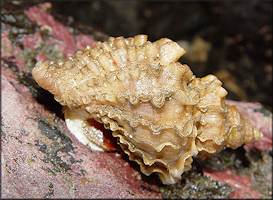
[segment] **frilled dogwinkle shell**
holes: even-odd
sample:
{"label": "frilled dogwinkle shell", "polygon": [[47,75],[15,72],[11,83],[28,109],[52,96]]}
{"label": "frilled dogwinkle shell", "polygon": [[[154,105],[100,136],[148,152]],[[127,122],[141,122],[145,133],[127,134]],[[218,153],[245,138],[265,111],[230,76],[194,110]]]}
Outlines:
{"label": "frilled dogwinkle shell", "polygon": [[[39,85],[54,94],[56,100],[65,106],[65,116],[67,124],[71,131],[85,144],[91,138],[92,142],[97,144],[98,148],[102,136],[100,132],[87,126],[86,119],[93,118],[99,122],[103,123],[106,128],[113,130],[112,135],[118,138],[120,146],[129,156],[130,160],[136,161],[144,174],[149,175],[154,172],[158,174],[163,184],[171,184],[180,180],[183,172],[191,169],[192,157],[197,155],[203,158],[212,156],[226,147],[236,148],[245,143],[249,143],[261,138],[262,134],[240,115],[236,107],[225,105],[226,90],[221,87],[221,82],[213,75],[209,75],[202,78],[196,78],[188,66],[176,61],[186,52],[178,44],[165,37],[154,42],[147,41],[147,35],[138,35],[130,38],[119,37],[115,38],[111,37],[105,42],[97,42],[93,48],[88,47],[77,52],[74,57],[70,57],[66,60],[62,60],[39,62],[33,70],[33,76]],[[84,127],[80,133],[75,133],[78,129]]]}

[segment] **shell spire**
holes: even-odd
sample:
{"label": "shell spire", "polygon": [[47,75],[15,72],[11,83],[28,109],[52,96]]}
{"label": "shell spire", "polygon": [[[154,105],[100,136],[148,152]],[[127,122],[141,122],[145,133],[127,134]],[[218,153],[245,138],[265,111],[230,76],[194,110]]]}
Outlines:
{"label": "shell spire", "polygon": [[[185,53],[184,49],[170,39],[163,38],[153,42],[148,41],[146,34],[128,38],[120,37],[115,38],[111,37],[105,42],[97,42],[94,47],[80,50],[72,57],[55,61],[38,62],[33,70],[33,77],[40,86],[54,94],[56,100],[64,106],[65,117],[68,128],[84,143],[102,136],[87,125],[86,120],[91,117],[112,131],[112,135],[117,138],[121,147],[128,156],[130,160],[135,161],[140,165],[140,170],[145,174],[157,173],[164,184],[171,184],[180,180],[183,172],[191,169],[192,157],[197,155],[203,158],[212,156],[226,147],[237,148],[243,144],[255,141],[262,137],[262,133],[252,126],[250,122],[242,117],[236,107],[225,105],[226,90],[221,87],[222,82],[213,75],[209,75],[202,78],[196,78],[188,66],[177,61]],[[80,125],[76,125],[79,121]]]}

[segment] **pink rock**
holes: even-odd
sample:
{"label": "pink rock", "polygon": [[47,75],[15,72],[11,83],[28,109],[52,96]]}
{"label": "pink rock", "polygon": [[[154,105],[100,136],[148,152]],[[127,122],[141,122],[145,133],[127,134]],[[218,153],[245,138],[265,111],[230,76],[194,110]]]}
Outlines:
{"label": "pink rock", "polygon": [[40,45],[44,45],[42,44],[44,43],[39,33],[33,33],[35,34],[28,35],[24,35],[22,39],[21,40],[22,43],[25,49],[30,49],[35,50],[36,46]]}
{"label": "pink rock", "polygon": [[205,168],[204,173],[204,175],[207,175],[211,177],[212,179],[222,181],[220,182],[226,183],[231,186],[235,189],[235,192],[231,193],[230,197],[233,198],[238,199],[247,198],[245,199],[261,198],[261,197],[260,193],[254,190],[250,185],[250,181],[249,177],[243,176],[239,176],[232,174],[232,172],[228,169],[227,171],[223,172],[219,171],[207,170]]}
{"label": "pink rock", "polygon": [[[12,59],[14,64],[18,66],[19,67],[23,67],[25,65],[25,61],[20,58],[19,56],[14,56],[17,55],[18,55],[20,51],[20,48],[15,46],[12,46],[11,42],[8,37],[8,33],[9,32],[5,31],[1,34],[1,65],[3,65],[3,60],[6,59]],[[23,69],[21,68],[20,68],[21,70]]]}
{"label": "pink rock", "polygon": [[38,53],[36,57],[37,62],[41,61],[45,61],[48,60],[45,54],[41,53]]}
{"label": "pink rock", "polygon": [[32,7],[27,10],[26,9],[24,13],[28,16],[31,21],[35,21],[40,27],[41,25],[41,29],[48,29],[54,38],[52,41],[59,41],[59,45],[60,49],[63,54],[64,57],[71,56],[75,53],[76,47],[74,38],[72,34],[68,31],[67,27],[62,24],[54,19],[54,17],[45,11],[41,8],[36,7]]}
{"label": "pink rock", "polygon": [[81,34],[79,34],[76,38],[76,45],[78,49],[83,49],[87,47],[89,45],[90,47],[94,47],[93,46],[96,41],[94,39],[87,35]]}

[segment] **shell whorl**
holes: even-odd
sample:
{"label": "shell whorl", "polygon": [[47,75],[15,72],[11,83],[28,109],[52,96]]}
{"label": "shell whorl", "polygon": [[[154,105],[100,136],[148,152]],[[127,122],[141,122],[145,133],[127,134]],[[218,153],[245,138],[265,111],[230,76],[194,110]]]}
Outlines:
{"label": "shell whorl", "polygon": [[[41,62],[37,63],[33,71],[33,75],[36,81],[43,87],[57,96],[56,100],[65,105],[72,107],[78,104],[88,104],[94,101],[105,101],[112,102],[129,100],[133,105],[141,101],[151,100],[155,106],[160,107],[166,97],[171,95],[171,90],[168,94],[169,86],[185,75],[185,79],[191,79],[192,73],[188,67],[175,62],[183,55],[184,50],[176,43],[166,38],[161,39],[153,43],[149,42],[146,35],[139,35],[132,38],[126,39],[122,37],[115,38],[111,38],[106,42],[97,42],[94,48],[87,48],[82,51],[78,51],[74,57],[71,57],[67,60],[61,60]],[[63,82],[70,82],[71,87],[65,87],[68,85]],[[54,67],[55,73],[49,72]],[[62,94],[55,94],[60,90]],[[111,87],[114,83],[116,87]],[[125,92],[123,87],[127,87]],[[175,90],[179,87],[177,84]]]}
{"label": "shell whorl", "polygon": [[245,143],[251,142],[260,138],[262,134],[240,115],[236,108],[225,104],[226,90],[221,87],[221,82],[213,75],[209,75],[202,78],[196,78],[188,66],[180,64],[178,60],[185,52],[178,44],[167,38],[163,38],[154,42],[147,41],[147,35],[138,35],[134,37],[128,38],[120,37],[116,38],[110,37],[108,41],[95,43],[93,48],[88,47],[83,50],[79,50],[75,55],[66,60],[62,59],[54,61],[39,62],[33,70],[33,76],[39,85],[54,94],[55,99],[70,110],[81,109],[91,118],[103,123],[105,127],[113,131],[113,136],[118,137],[121,148],[128,154],[130,159],[138,163],[142,172],[147,175],[154,172],[159,174],[160,178],[164,184],[170,184],[179,181],[183,172],[191,169],[192,156],[198,155],[203,158],[211,156],[227,147],[236,148]]}

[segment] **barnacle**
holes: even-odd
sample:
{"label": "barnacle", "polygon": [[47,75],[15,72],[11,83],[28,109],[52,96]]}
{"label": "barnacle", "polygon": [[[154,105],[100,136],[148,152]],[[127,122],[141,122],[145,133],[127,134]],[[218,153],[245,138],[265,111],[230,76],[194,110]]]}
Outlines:
{"label": "barnacle", "polygon": [[243,144],[252,142],[262,137],[262,133],[252,126],[249,120],[242,118],[236,107],[225,105],[225,98],[227,91],[221,87],[221,82],[213,75],[209,75],[202,78],[196,78],[188,66],[177,61],[185,52],[178,44],[167,38],[163,38],[153,42],[147,41],[147,35],[139,35],[129,38],[119,37],[115,38],[111,37],[105,42],[97,42],[93,48],[87,47],[86,49],[77,51],[74,57],[70,57],[66,60],[62,59],[37,63],[32,73],[34,78],[40,86],[54,94],[55,99],[65,107],[64,112],[68,127],[78,138],[82,142],[86,144],[91,143],[98,149],[104,149],[100,146],[102,136],[99,131],[95,130],[86,123],[86,119],[92,118],[104,124],[105,128],[112,130],[112,135],[117,138],[121,147],[128,155],[130,160],[135,161],[140,165],[140,170],[145,174],[157,173],[164,184],[171,184],[180,180],[183,172],[191,169],[192,157],[197,155],[203,158],[212,156],[226,147],[237,148]]}

